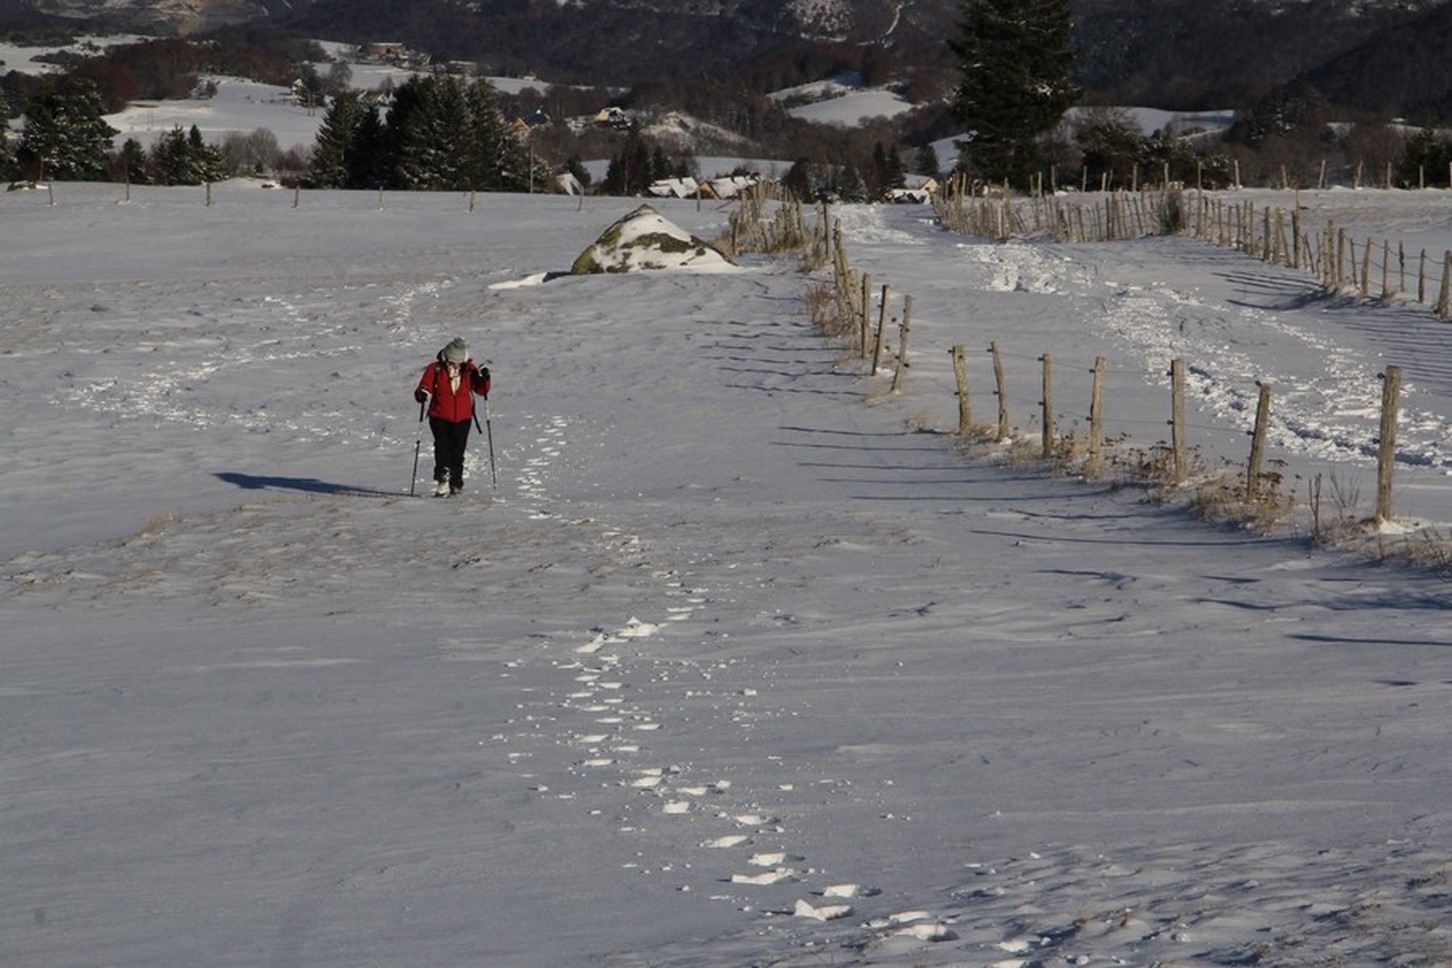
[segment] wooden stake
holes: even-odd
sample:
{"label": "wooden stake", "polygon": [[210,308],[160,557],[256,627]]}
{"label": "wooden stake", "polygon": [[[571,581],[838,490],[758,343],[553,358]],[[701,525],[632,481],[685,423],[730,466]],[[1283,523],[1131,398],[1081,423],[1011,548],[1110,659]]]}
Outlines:
{"label": "wooden stake", "polygon": [[969,393],[969,385],[964,345],[956,344],[950,349],[957,390],[959,418],[956,433],[960,436],[967,435],[971,429],[971,413]]}
{"label": "wooden stake", "polygon": [[1042,368],[1042,412],[1041,431],[1042,435],[1041,454],[1046,459],[1052,456],[1054,432],[1052,373],[1052,354],[1046,353],[1041,356]]}
{"label": "wooden stake", "polygon": [[997,440],[1002,441],[1009,437],[1005,382],[1001,356],[996,341],[991,343],[989,351],[992,356],[998,402]]}
{"label": "wooden stake", "polygon": [[1378,462],[1376,519],[1379,524],[1389,521],[1392,516],[1392,492],[1397,424],[1399,416],[1402,376],[1401,367],[1389,365],[1383,375],[1383,392],[1378,444]]}
{"label": "wooden stake", "polygon": [[877,375],[885,341],[886,323],[887,313],[890,289],[889,285],[884,284],[881,289],[881,303],[874,347],[872,355],[871,375]]}
{"label": "wooden stake", "polygon": [[1172,360],[1170,374],[1172,382],[1172,445],[1174,482],[1177,486],[1185,483],[1187,479],[1186,453],[1185,398],[1185,371],[1183,359]]}
{"label": "wooden stake", "polygon": [[1247,476],[1246,492],[1248,501],[1255,501],[1260,480],[1269,421],[1271,397],[1271,386],[1258,380],[1259,395],[1254,426]]}
{"label": "wooden stake", "polygon": [[912,296],[908,295],[904,297],[904,306],[902,320],[900,327],[900,339],[898,357],[898,364],[890,388],[891,392],[895,393],[900,392],[905,378],[905,373],[909,365],[908,356],[908,344],[910,328],[910,317],[912,305]]}
{"label": "wooden stake", "polygon": [[1103,433],[1103,410],[1102,399],[1106,365],[1105,357],[1098,356],[1094,364],[1090,409],[1090,427],[1089,454],[1085,464],[1084,475],[1086,480],[1095,478],[1100,470]]}

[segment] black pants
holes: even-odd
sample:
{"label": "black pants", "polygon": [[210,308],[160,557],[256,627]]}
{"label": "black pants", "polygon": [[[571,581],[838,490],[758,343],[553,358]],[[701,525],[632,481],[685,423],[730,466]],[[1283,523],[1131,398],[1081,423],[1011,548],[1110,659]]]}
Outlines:
{"label": "black pants", "polygon": [[440,418],[430,418],[430,426],[434,441],[435,464],[433,479],[437,482],[448,482],[453,490],[461,489],[464,481],[463,469],[466,449],[472,421],[449,422]]}

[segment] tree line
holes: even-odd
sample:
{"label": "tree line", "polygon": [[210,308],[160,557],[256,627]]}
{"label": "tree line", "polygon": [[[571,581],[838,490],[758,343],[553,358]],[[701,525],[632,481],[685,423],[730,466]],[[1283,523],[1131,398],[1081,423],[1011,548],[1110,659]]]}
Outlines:
{"label": "tree line", "polygon": [[[238,174],[263,174],[315,187],[423,190],[550,190],[555,175],[567,171],[590,184],[582,158],[608,159],[608,171],[593,191],[640,195],[657,179],[696,174],[694,153],[740,155],[742,138],[757,156],[792,160],[785,181],[798,196],[874,201],[902,183],[905,171],[943,176],[931,143],[961,131],[957,168],[981,186],[1129,187],[1160,176],[1212,188],[1238,184],[1306,184],[1307,172],[1329,164],[1333,179],[1360,165],[1401,185],[1447,185],[1452,139],[1431,126],[1407,133],[1364,118],[1352,126],[1334,126],[1335,112],[1307,81],[1272,89],[1244,111],[1228,135],[1159,131],[1145,137],[1126,111],[1084,105],[1090,99],[1075,80],[1076,58],[1069,0],[960,0],[956,31],[944,46],[958,60],[951,96],[896,117],[864,120],[853,126],[814,124],[791,116],[782,102],[731,82],[697,77],[640,83],[624,94],[568,87],[527,89],[506,105],[487,82],[454,75],[420,74],[392,89],[364,93],[351,88],[348,65],[336,62],[322,77],[310,64],[240,42],[155,41],[113,48],[103,57],[80,59],[61,77],[0,79],[0,116],[26,115],[25,130],[18,139],[0,139],[0,178],[110,178],[135,182],[198,183]],[[217,145],[206,144],[196,129],[167,131],[146,147],[129,138],[118,150],[104,117],[129,90],[159,97],[200,90],[199,76],[215,69],[265,77],[325,111],[314,144],[284,152],[267,130],[229,134]],[[613,103],[640,120],[678,112],[692,119],[691,148],[637,123],[623,131],[560,123]],[[807,59],[780,56],[772,78],[850,65],[886,80],[889,68],[862,54],[823,48]],[[537,111],[557,120],[525,129],[506,120]],[[320,50],[299,48],[291,53],[322,57]]]}

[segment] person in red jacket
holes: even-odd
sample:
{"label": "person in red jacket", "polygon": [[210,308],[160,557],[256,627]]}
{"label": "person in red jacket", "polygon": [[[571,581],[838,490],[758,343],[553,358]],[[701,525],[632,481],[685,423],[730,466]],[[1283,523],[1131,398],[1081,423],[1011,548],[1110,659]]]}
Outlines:
{"label": "person in red jacket", "polygon": [[427,413],[434,442],[434,465],[435,497],[456,494],[463,488],[463,466],[470,429],[474,419],[474,393],[486,399],[492,382],[489,369],[476,366],[463,339],[455,337],[426,368],[414,392],[415,400],[421,404],[430,400]]}

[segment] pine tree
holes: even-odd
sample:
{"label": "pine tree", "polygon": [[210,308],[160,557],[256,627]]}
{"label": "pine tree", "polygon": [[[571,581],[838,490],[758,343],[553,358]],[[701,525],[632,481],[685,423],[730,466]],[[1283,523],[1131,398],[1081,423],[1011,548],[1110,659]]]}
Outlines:
{"label": "pine tree", "polygon": [[958,143],[961,167],[973,176],[989,182],[1005,181],[1026,188],[1041,165],[1037,140],[1054,129],[1082,93],[1069,77],[1074,55],[1069,43],[1073,26],[1068,0],[960,0],[957,34],[948,44],[958,60],[961,77],[951,108],[952,116],[966,129],[966,137]]}
{"label": "pine tree", "polygon": [[938,177],[941,173],[941,164],[935,148],[931,142],[926,142],[917,149],[914,160],[914,174]]}
{"label": "pine tree", "polygon": [[470,87],[468,102],[470,122],[472,161],[470,187],[485,191],[524,191],[529,185],[528,152],[508,125],[499,107],[497,91],[486,81],[478,80]]}
{"label": "pine tree", "polygon": [[387,119],[389,135],[392,186],[406,190],[434,189],[439,181],[436,160],[436,139],[439,127],[436,79],[414,75],[396,89]]}
{"label": "pine tree", "polygon": [[123,144],[120,152],[118,161],[127,182],[133,184],[146,184],[150,182],[150,174],[148,168],[146,151],[140,143],[133,138],[128,138]]}
{"label": "pine tree", "polygon": [[838,172],[836,182],[836,192],[841,201],[849,203],[864,202],[868,200],[866,186],[860,173],[856,167],[850,164],[845,166]]}
{"label": "pine tree", "polygon": [[332,98],[320,124],[315,140],[311,162],[312,183],[321,188],[347,188],[350,182],[351,154],[363,113],[358,94],[348,90]]}
{"label": "pine tree", "polygon": [[348,188],[363,189],[375,189],[388,185],[390,180],[391,162],[389,133],[376,105],[369,105],[363,111],[353,132],[352,140],[346,154],[347,163],[346,184]]}
{"label": "pine tree", "polygon": [[194,177],[201,183],[211,183],[224,180],[229,173],[220,149],[204,141],[198,127],[194,124],[189,130],[187,140],[187,154]]}
{"label": "pine tree", "polygon": [[159,136],[153,146],[150,157],[152,178],[156,183],[166,185],[180,185],[199,184],[200,180],[193,169],[187,134],[177,125],[170,131]]}
{"label": "pine tree", "polygon": [[104,108],[95,84],[89,80],[71,79],[52,92],[34,98],[26,110],[26,126],[16,155],[21,165],[35,170],[40,177],[62,180],[103,180],[109,177],[109,156],[113,138],[118,132],[103,120]]}
{"label": "pine tree", "polygon": [[353,129],[353,136],[344,155],[347,159],[347,180],[343,183],[351,189],[377,189],[388,186],[392,164],[388,132],[377,104],[368,104]]}

